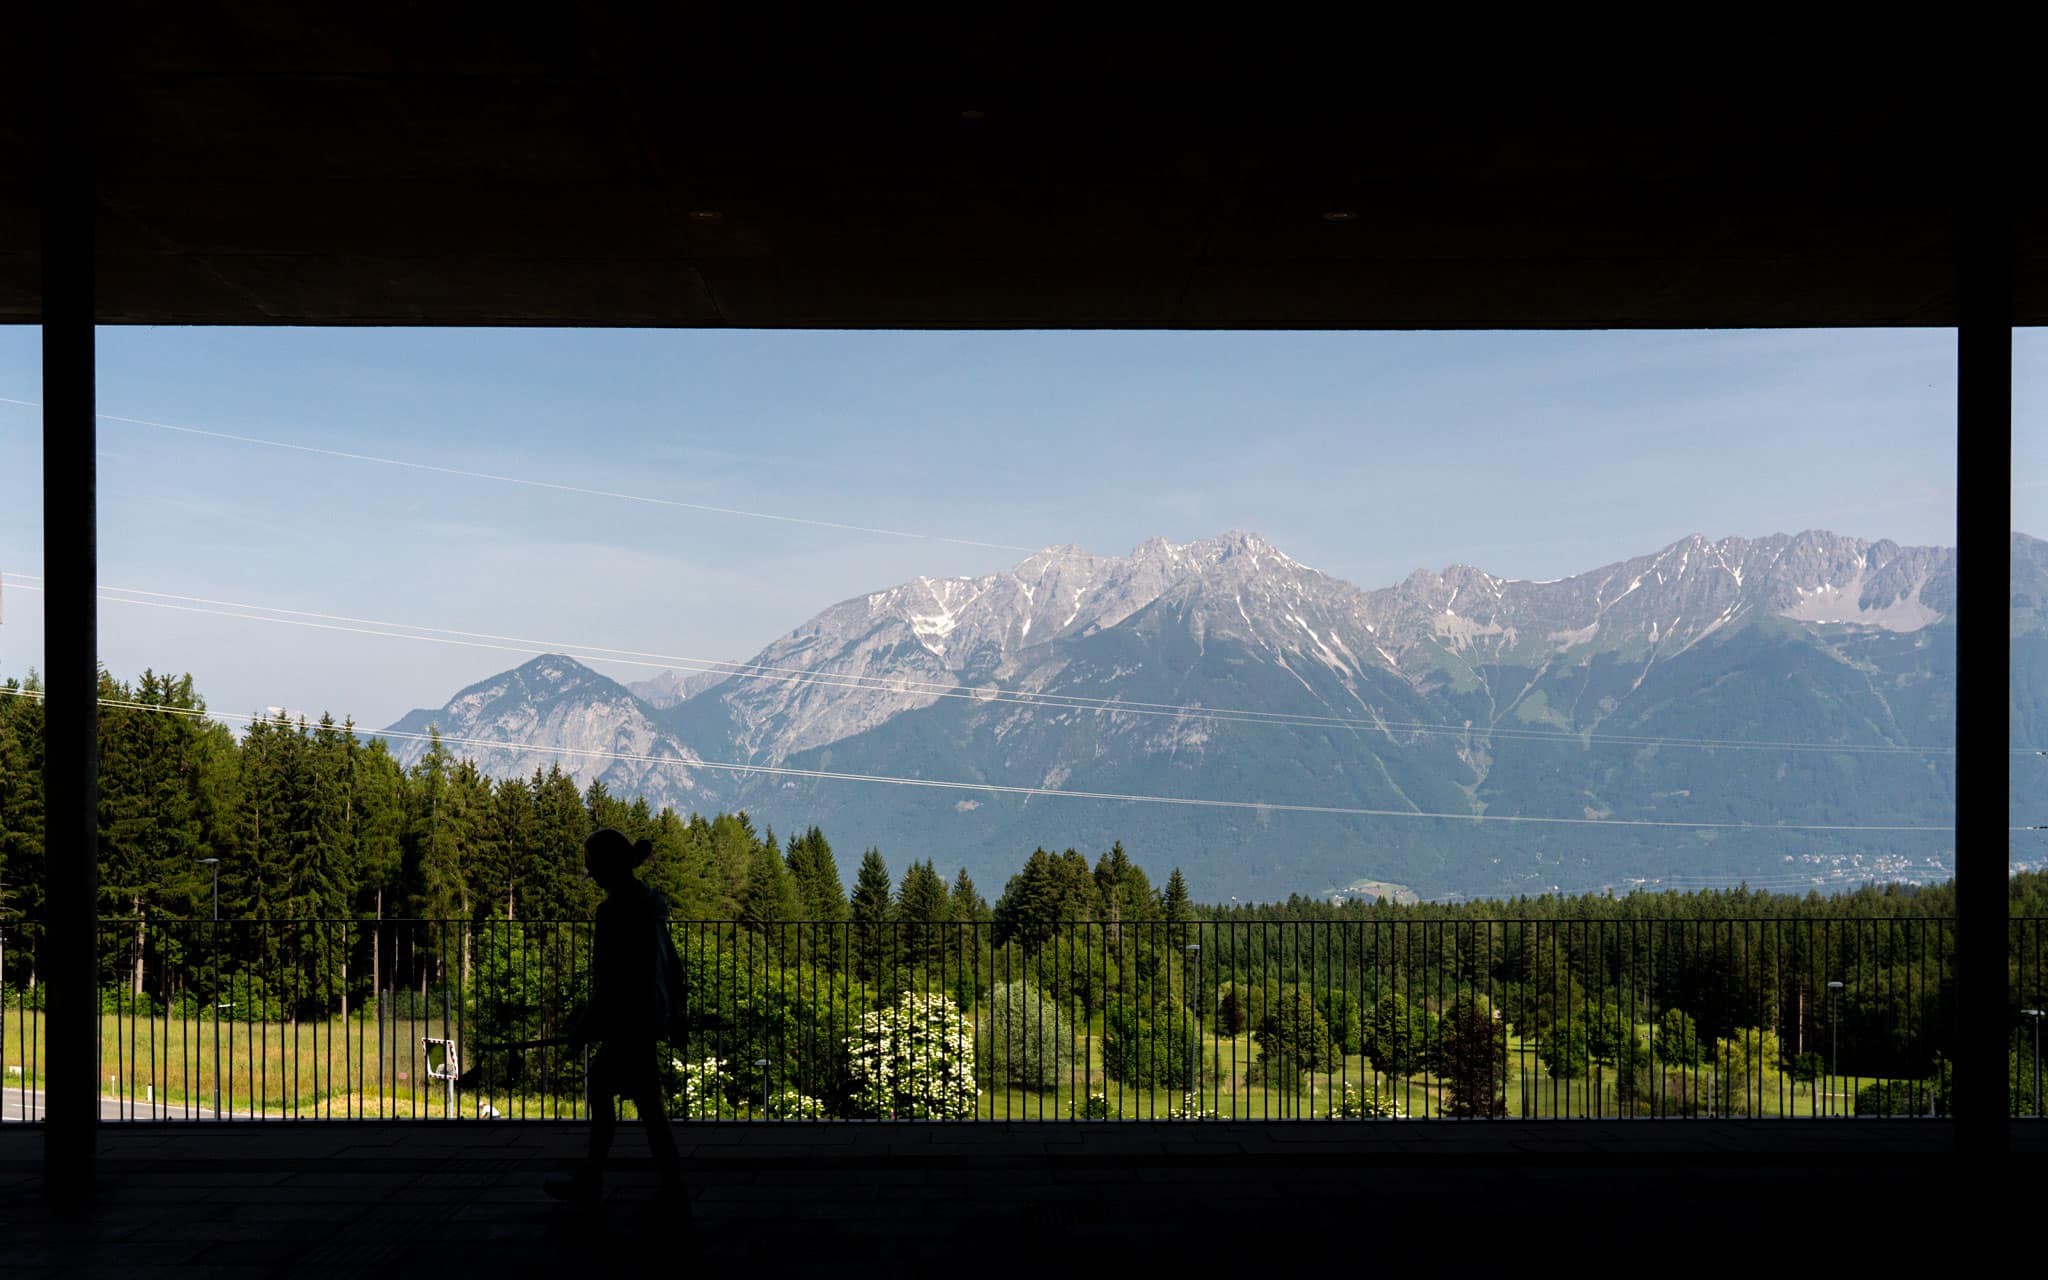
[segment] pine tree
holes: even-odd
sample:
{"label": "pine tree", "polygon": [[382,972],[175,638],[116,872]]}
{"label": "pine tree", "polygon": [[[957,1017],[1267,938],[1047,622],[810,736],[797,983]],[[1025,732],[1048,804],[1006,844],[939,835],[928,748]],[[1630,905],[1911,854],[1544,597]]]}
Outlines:
{"label": "pine tree", "polygon": [[665,806],[653,821],[651,837],[656,850],[643,876],[649,885],[666,898],[672,921],[711,920],[715,914],[709,847],[709,825],[701,815],[694,815],[686,822]]}
{"label": "pine tree", "polygon": [[870,848],[865,853],[858,871],[850,903],[856,973],[864,981],[878,981],[894,954],[893,939],[889,932],[891,909],[891,883],[886,865],[878,849]]}
{"label": "pine tree", "polygon": [[835,922],[846,918],[847,902],[844,889],[832,850],[821,829],[814,825],[802,834],[790,838],[787,856],[787,866],[798,888],[800,900],[809,919],[822,922]]}
{"label": "pine tree", "polygon": [[844,944],[838,924],[846,919],[848,906],[834,855],[821,829],[814,825],[802,834],[790,837],[786,861],[803,915],[810,926],[803,930],[805,960],[810,964],[831,968]]}
{"label": "pine tree", "polygon": [[1119,935],[1121,924],[1157,918],[1157,903],[1148,878],[1142,868],[1131,861],[1120,841],[1099,859],[1093,873],[1098,895],[1100,917],[1109,927],[1112,937]]}
{"label": "pine tree", "polygon": [[537,771],[531,784],[535,817],[528,849],[521,860],[522,880],[519,892],[532,898],[532,909],[523,914],[536,919],[563,920],[590,919],[603,894],[584,873],[581,846],[592,830],[589,811],[573,777],[561,771],[558,766],[551,766],[544,774]]}
{"label": "pine tree", "polygon": [[41,915],[45,877],[43,838],[45,828],[42,785],[43,705],[39,697],[24,696],[42,691],[38,678],[32,671],[24,681],[8,680],[0,689],[0,919],[16,919]]}
{"label": "pine tree", "polygon": [[1040,847],[1031,854],[1022,870],[1010,879],[993,910],[995,945],[1000,946],[1014,940],[1026,955],[1034,954],[1053,934],[1060,920],[1063,895],[1063,876],[1053,856]]}
{"label": "pine tree", "polygon": [[895,911],[897,919],[902,922],[904,953],[909,962],[933,969],[941,963],[947,932],[939,927],[949,919],[950,909],[946,884],[930,860],[920,863],[913,862],[906,872],[897,895]]}
{"label": "pine tree", "polygon": [[749,816],[742,812],[715,815],[708,827],[711,880],[717,898],[715,915],[729,920],[737,916],[745,892],[754,853],[759,841]]}
{"label": "pine tree", "polygon": [[952,916],[957,922],[970,923],[985,921],[991,916],[989,906],[978,891],[966,868],[962,866],[959,870],[949,896]]}
{"label": "pine tree", "polygon": [[777,849],[767,838],[757,846],[750,868],[748,881],[741,905],[740,919],[747,927],[763,934],[773,943],[779,943],[787,930],[783,923],[797,919],[799,911],[795,890]]}
{"label": "pine tree", "polygon": [[409,871],[411,911],[425,920],[470,919],[471,898],[466,861],[468,831],[464,829],[470,816],[454,798],[455,762],[436,732],[431,730],[428,750],[412,768],[404,854]]}
{"label": "pine tree", "polygon": [[1185,881],[1179,868],[1175,867],[1171,872],[1162,900],[1162,916],[1169,924],[1180,924],[1191,918],[1191,900]]}

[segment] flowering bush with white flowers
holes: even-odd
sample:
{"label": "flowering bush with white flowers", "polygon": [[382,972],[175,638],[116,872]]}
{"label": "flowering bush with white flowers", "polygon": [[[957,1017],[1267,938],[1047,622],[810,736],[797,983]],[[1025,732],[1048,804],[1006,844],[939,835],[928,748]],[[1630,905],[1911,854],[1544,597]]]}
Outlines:
{"label": "flowering bush with white flowers", "polygon": [[1101,1092],[1090,1092],[1085,1100],[1074,1107],[1079,1118],[1086,1120],[1105,1120],[1111,1118],[1113,1113],[1111,1105],[1105,1094]]}
{"label": "flowering bush with white flowers", "polygon": [[1170,1120],[1212,1120],[1218,1118],[1216,1111],[1203,1109],[1193,1093],[1184,1094],[1180,1105],[1169,1105],[1165,1117]]}
{"label": "flowering bush with white flowers", "polygon": [[672,1058],[671,1065],[677,1074],[679,1083],[672,1097],[672,1110],[689,1119],[710,1119],[719,1115],[722,1102],[734,1084],[733,1078],[726,1070],[725,1059],[708,1057],[693,1063]]}
{"label": "flowering bush with white flowers", "polygon": [[791,1088],[787,1088],[770,1098],[769,1115],[776,1119],[816,1120],[825,1118],[825,1108],[822,1101]]}
{"label": "flowering bush with white flowers", "polygon": [[859,1113],[879,1118],[918,1119],[959,1119],[973,1116],[978,1093],[973,1072],[973,1037],[955,1003],[944,995],[906,993],[891,1007],[863,1015],[859,1032],[847,1040],[853,1106]]}
{"label": "flowering bush with white flowers", "polygon": [[1363,1093],[1349,1082],[1343,1086],[1343,1094],[1336,1107],[1336,1117],[1344,1119],[1387,1119],[1398,1118],[1401,1113],[1391,1097],[1383,1098],[1376,1083]]}

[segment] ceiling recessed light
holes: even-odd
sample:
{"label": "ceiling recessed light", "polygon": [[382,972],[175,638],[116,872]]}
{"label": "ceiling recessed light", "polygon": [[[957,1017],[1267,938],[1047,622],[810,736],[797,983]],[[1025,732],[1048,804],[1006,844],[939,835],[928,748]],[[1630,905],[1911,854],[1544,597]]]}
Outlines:
{"label": "ceiling recessed light", "polygon": [[691,221],[703,224],[715,224],[721,222],[724,216],[721,212],[713,210],[691,210],[688,215]]}
{"label": "ceiling recessed light", "polygon": [[1325,211],[1322,215],[1325,221],[1336,222],[1347,222],[1355,220],[1358,216],[1355,210],[1341,209]]}

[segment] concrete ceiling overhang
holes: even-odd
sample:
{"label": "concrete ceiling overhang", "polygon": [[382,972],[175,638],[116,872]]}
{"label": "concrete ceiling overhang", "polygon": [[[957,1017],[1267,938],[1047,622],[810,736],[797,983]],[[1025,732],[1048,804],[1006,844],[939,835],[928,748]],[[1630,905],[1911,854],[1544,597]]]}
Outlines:
{"label": "concrete ceiling overhang", "polygon": [[[2048,321],[2048,247],[2038,163],[2039,90],[1930,53],[1907,26],[1821,57],[1447,70],[1383,58],[1349,69],[1251,59],[1184,60],[1170,79],[1097,66],[1077,75],[1019,74],[1019,61],[881,68],[850,78],[816,34],[771,77],[748,75],[708,51],[702,30],[570,6],[550,18],[465,24],[424,5],[406,15],[306,17],[312,6],[143,7],[94,68],[99,314],[105,323],[866,327],[1515,328],[1937,325],[1954,323],[1957,210],[1990,191],[2014,226],[2015,318]],[[18,81],[0,138],[0,322],[37,320],[36,103]],[[57,137],[84,142],[82,122],[64,120]]]}

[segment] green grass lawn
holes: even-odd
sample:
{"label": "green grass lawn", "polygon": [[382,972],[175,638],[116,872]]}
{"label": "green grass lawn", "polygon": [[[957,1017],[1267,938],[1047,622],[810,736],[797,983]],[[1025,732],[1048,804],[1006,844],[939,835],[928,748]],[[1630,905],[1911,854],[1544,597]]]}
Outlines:
{"label": "green grass lawn", "polygon": [[[166,1111],[180,1115],[213,1109],[217,1060],[223,1112],[280,1117],[357,1118],[440,1117],[450,1112],[445,1083],[427,1078],[420,1040],[444,1035],[440,1020],[385,1019],[380,1030],[375,1016],[290,1023],[214,1022],[210,1016],[172,1018],[100,1015],[100,1062],[104,1094],[131,1104],[138,1119]],[[42,1019],[8,1010],[4,1041],[4,1085],[37,1087],[42,1081]],[[555,1116],[581,1107],[573,1101],[502,1089],[463,1089],[456,1097],[454,1113],[473,1117],[486,1102],[504,1116]]]}
{"label": "green grass lawn", "polygon": [[[444,1083],[426,1078],[421,1039],[444,1034],[441,1021],[363,1017],[292,1023],[213,1022],[211,1016],[162,1018],[102,1014],[100,1026],[103,1091],[131,1103],[138,1118],[166,1110],[179,1114],[212,1109],[217,1038],[223,1109],[231,1113],[330,1118],[406,1118],[451,1115]],[[1332,1070],[1310,1073],[1294,1089],[1258,1078],[1259,1047],[1250,1036],[1203,1036],[1198,1053],[1202,1064],[1197,1110],[1224,1118],[1331,1118],[1346,1088],[1393,1102],[1404,1117],[1442,1116],[1444,1084],[1425,1073],[1399,1079],[1377,1074],[1363,1056],[1349,1055]],[[1077,1044],[1074,1068],[1056,1088],[1040,1090],[1000,1086],[982,1069],[976,1115],[985,1119],[1062,1120],[1076,1117],[1090,1094],[1102,1094],[1113,1117],[1165,1120],[1186,1106],[1181,1091],[1123,1086],[1105,1076],[1099,1022]],[[1579,1118],[1652,1113],[1647,1100],[1624,1107],[1611,1069],[1600,1070],[1594,1079],[1549,1077],[1530,1045],[1511,1037],[1505,1093],[1509,1117]],[[1733,1115],[1800,1116],[1855,1114],[1855,1095],[1874,1079],[1852,1075],[1810,1085],[1773,1073],[1738,1090]],[[464,1088],[451,1113],[475,1117],[486,1104],[508,1117],[567,1117],[582,1109],[572,1087],[547,1097],[530,1083],[518,1091],[498,1082],[490,1089]],[[34,1087],[40,1083],[42,1019],[11,1007],[0,1039],[1,1085]],[[1659,1068],[1658,1089],[1711,1097],[1710,1072]],[[734,1118],[756,1115],[751,1099]]]}

